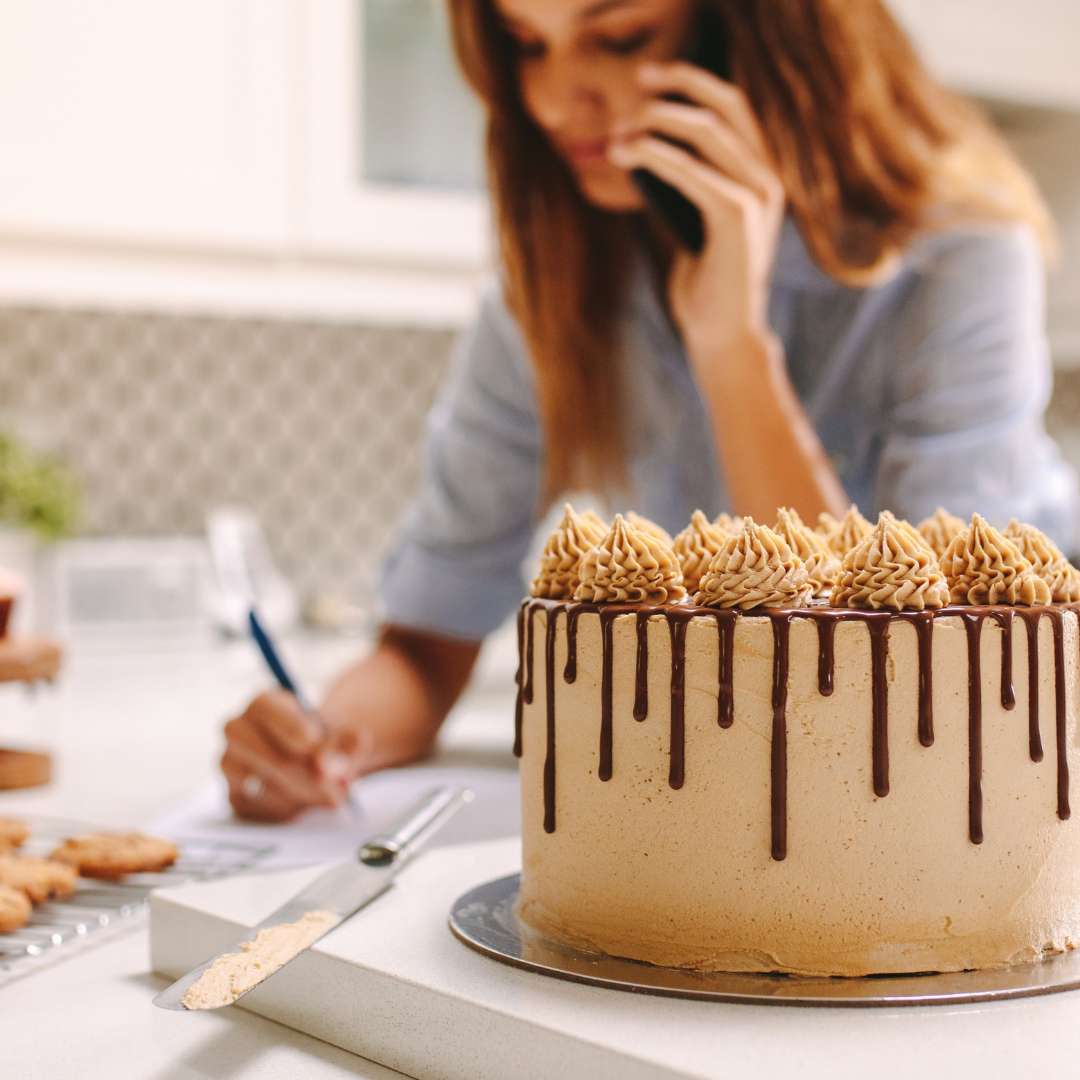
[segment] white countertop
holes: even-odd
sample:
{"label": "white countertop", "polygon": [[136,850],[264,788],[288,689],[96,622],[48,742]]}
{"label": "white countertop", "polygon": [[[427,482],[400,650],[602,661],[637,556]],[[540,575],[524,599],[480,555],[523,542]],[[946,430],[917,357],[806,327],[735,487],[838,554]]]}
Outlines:
{"label": "white countertop", "polygon": [[[31,693],[18,686],[0,686],[0,746],[47,749],[54,757],[54,782],[44,788],[0,793],[0,816],[34,813],[85,821],[115,828],[136,827],[186,798],[217,774],[222,724],[271,681],[253,647],[245,641],[129,641],[71,647],[58,685]],[[319,1080],[348,1076],[380,1080],[400,1074],[240,1009],[197,1015],[167,1013],[149,1003],[166,982],[150,973],[146,923],[0,988],[0,1075],[37,1080],[107,1077],[111,1080],[194,1080],[198,1078]],[[470,695],[447,724],[435,765],[512,769],[512,711],[505,644],[494,643]],[[300,681],[316,698],[337,671],[366,649],[365,642],[299,635],[285,641],[283,649]]]}
{"label": "white countertop", "polygon": [[[260,661],[246,642],[168,648],[146,641],[139,646],[75,648],[59,685],[30,698],[18,687],[0,687],[0,745],[42,745],[55,755],[58,778],[49,788],[0,794],[0,814],[38,813],[75,818],[114,827],[137,826],[191,795],[217,772],[222,722],[268,682]],[[97,1080],[248,1080],[321,1080],[348,1076],[383,1080],[400,1074],[239,1008],[195,1015],[157,1011],[149,1001],[165,981],[151,974],[145,923],[0,989],[0,1076],[21,1080]],[[833,1080],[861,1077],[945,1079],[972,1073],[986,1080],[1037,1075],[1068,1077],[1074,1074],[1072,1037],[1080,1028],[1080,992],[988,1005],[882,1010],[779,1009],[689,1002],[694,1015],[708,1013],[708,1059],[734,1076],[794,1075]],[[511,768],[512,704],[505,643],[496,646],[471,695],[449,724],[436,765]],[[363,643],[299,637],[284,644],[298,676],[315,695]],[[571,991],[582,1024],[625,1024],[646,1006],[624,995],[578,986]],[[530,993],[561,997],[565,986],[530,988],[537,976],[500,969],[494,982],[511,988],[529,982]],[[682,1014],[687,1003],[667,1002],[652,1007]],[[467,954],[477,970],[490,961]]]}

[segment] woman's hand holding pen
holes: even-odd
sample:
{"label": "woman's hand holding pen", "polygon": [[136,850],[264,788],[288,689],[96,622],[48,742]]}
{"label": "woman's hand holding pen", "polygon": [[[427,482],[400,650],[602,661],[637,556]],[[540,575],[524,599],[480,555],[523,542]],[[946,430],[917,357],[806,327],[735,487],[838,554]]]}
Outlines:
{"label": "woman's hand holding pen", "polygon": [[226,749],[221,765],[229,783],[231,803],[238,816],[266,821],[287,821],[309,807],[335,807],[345,802],[351,782],[364,774],[417,759],[430,750],[440,725],[467,682],[479,650],[479,643],[450,639],[400,627],[384,627],[374,652],[348,670],[333,686],[317,712],[305,710],[293,694],[279,689],[255,698],[242,715],[225,725]]}
{"label": "woman's hand holding pen", "polygon": [[270,821],[285,821],[295,816],[301,810],[312,806],[335,807],[346,801],[349,783],[360,773],[363,751],[358,734],[349,728],[331,728],[319,715],[305,710],[293,694],[280,689],[256,697],[241,716],[228,722],[225,729],[227,748],[221,765],[230,787],[230,800],[238,815]]}
{"label": "woman's hand holding pen", "polygon": [[714,429],[714,436],[736,512],[771,523],[779,506],[792,506],[810,523],[825,509],[839,517],[847,506],[846,496],[790,383],[781,344],[768,325],[768,305],[772,268],[785,211],[786,194],[749,101],[737,87],[691,63],[643,64],[638,81],[653,96],[632,120],[617,130],[609,153],[612,162],[625,169],[645,168],[677,189],[701,211],[706,242],[698,255],[678,247],[668,277],[668,300]]}

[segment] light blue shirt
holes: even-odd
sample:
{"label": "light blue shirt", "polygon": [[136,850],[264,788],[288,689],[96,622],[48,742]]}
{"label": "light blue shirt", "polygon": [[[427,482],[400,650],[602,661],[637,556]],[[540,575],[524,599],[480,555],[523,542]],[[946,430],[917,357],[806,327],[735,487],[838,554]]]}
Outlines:
{"label": "light blue shirt", "polygon": [[[1043,428],[1052,377],[1045,335],[1042,265],[1034,238],[1024,226],[969,227],[923,239],[909,250],[898,273],[886,283],[869,289],[850,289],[814,266],[791,219],[781,233],[770,297],[769,320],[783,343],[791,380],[850,498],[872,519],[885,507],[916,523],[941,506],[966,519],[974,510],[1001,526],[1013,515],[1044,530],[1069,553],[1076,548],[1077,479]],[[499,626],[525,593],[522,562],[539,519],[543,441],[532,368],[519,330],[494,284],[486,291],[477,321],[458,349],[452,373],[426,425],[426,475],[385,568],[381,592],[389,621],[459,638],[478,639]],[[631,507],[676,534],[699,507],[710,518],[729,507],[704,406],[683,347],[646,274],[640,273],[628,299],[624,330],[629,470],[635,490],[616,511]]]}

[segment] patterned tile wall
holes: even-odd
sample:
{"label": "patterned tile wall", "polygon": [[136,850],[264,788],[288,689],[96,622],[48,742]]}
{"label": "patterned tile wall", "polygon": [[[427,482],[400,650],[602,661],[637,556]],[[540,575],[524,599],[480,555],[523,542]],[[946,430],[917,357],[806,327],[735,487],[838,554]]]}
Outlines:
{"label": "patterned tile wall", "polygon": [[[418,478],[418,446],[424,418],[444,372],[454,335],[449,332],[326,324],[0,307],[0,426],[10,426],[36,445],[62,455],[80,474],[85,492],[84,532],[91,535],[200,534],[207,510],[224,502],[243,502],[261,516],[278,562],[306,597],[330,591],[367,604],[377,568]],[[1074,465],[1080,469],[1080,371],[1058,371],[1047,424]]]}
{"label": "patterned tile wall", "polygon": [[364,602],[401,512],[418,480],[418,446],[424,418],[445,370],[453,333],[347,325],[0,307],[0,421],[39,446],[62,455],[80,474],[85,494],[84,532],[91,535],[200,534],[207,510],[226,501],[246,504],[261,517],[277,560],[305,597],[328,590]]}

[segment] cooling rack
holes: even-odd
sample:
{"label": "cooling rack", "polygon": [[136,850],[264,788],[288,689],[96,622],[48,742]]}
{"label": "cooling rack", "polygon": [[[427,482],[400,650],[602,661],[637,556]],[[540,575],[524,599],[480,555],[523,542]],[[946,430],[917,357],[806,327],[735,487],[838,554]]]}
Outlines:
{"label": "cooling rack", "polygon": [[[251,845],[195,839],[181,843],[177,864],[161,872],[132,874],[116,882],[81,878],[73,895],[35,906],[30,922],[17,931],[0,935],[0,986],[74,953],[80,947],[139,925],[147,912],[149,893],[159,887],[193,881],[204,881],[253,870],[274,850],[273,845]],[[31,836],[19,850],[20,855],[46,857],[67,837],[104,830],[88,823],[34,815],[18,815],[31,829]]]}

